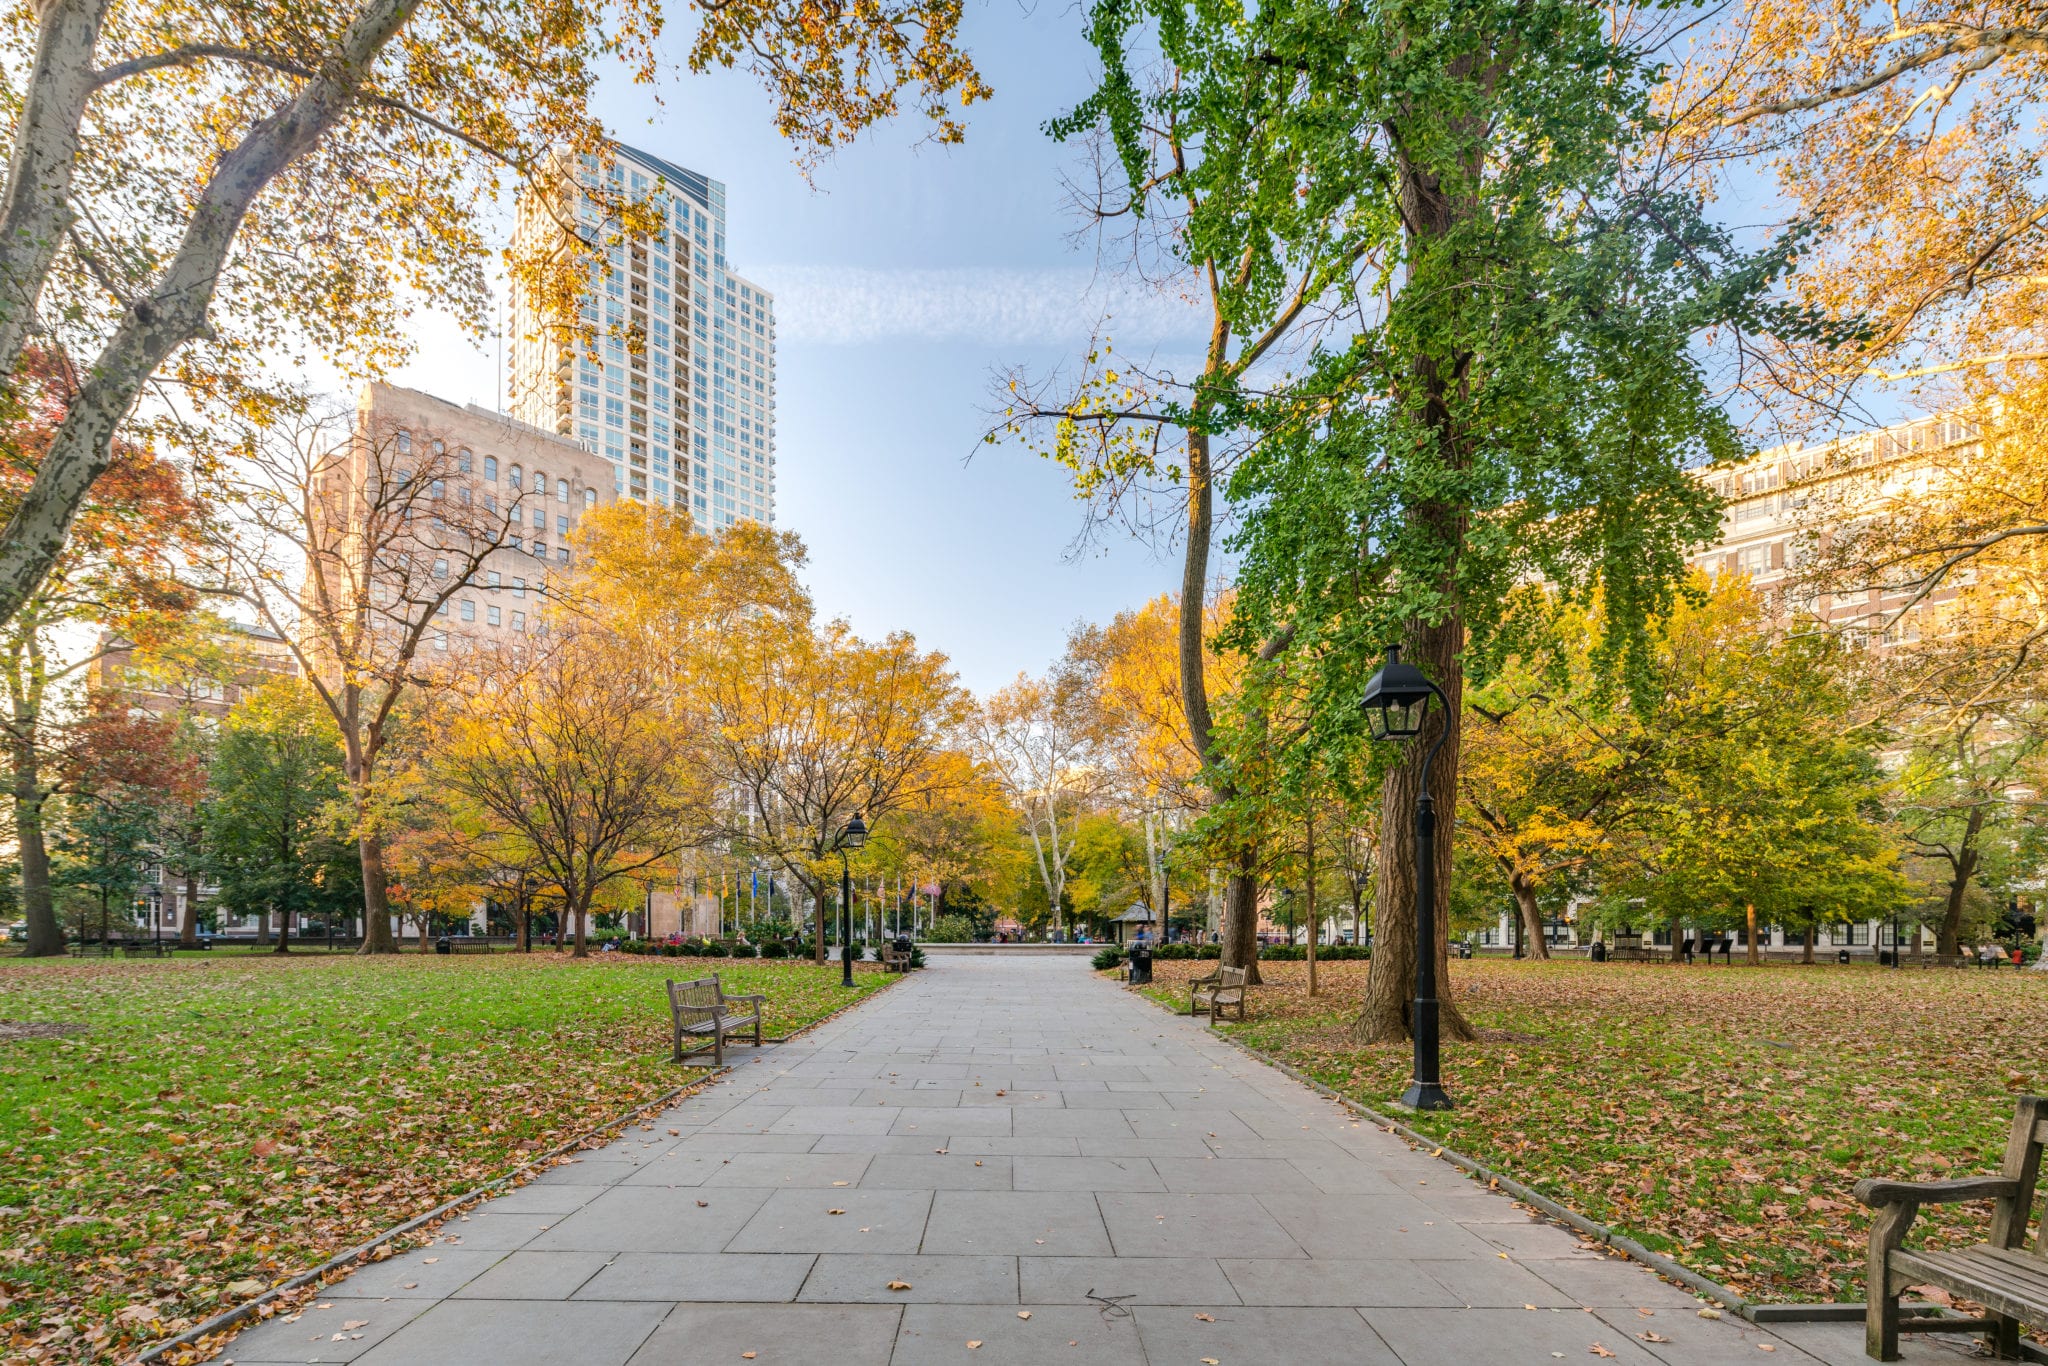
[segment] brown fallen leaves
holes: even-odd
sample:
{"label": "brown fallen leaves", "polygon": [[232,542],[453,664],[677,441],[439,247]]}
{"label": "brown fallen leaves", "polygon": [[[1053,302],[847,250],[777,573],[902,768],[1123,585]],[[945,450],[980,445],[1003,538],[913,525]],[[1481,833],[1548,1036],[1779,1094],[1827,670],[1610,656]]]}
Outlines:
{"label": "brown fallen leaves", "polygon": [[[219,952],[197,961],[10,963],[0,970],[0,1017],[57,1023],[0,1047],[0,1188],[0,1359],[72,1364],[122,1359],[276,1283],[703,1074],[669,1065],[662,978],[674,965],[614,955],[577,962],[552,953],[476,955],[451,966],[433,955],[374,959],[309,954],[284,960]],[[768,1032],[782,1034],[843,1004],[835,976],[799,964],[722,964],[727,989],[768,994]]]}
{"label": "brown fallen leaves", "polygon": [[[1459,1109],[1413,1121],[1437,1144],[1466,1153],[1742,1293],[1769,1300],[1860,1300],[1869,1214],[1849,1196],[1856,1179],[1993,1172],[1999,1163],[2016,1093],[2048,1090],[2048,974],[1783,965],[1759,968],[1478,960],[1452,964],[1451,991],[1486,1040],[1446,1049],[1445,1082]],[[1221,1028],[1366,1104],[1382,1108],[1407,1084],[1407,1046],[1359,1048],[1348,1034],[1368,965],[1345,962],[1318,965],[1325,991],[1313,1002],[1305,994],[1305,963],[1264,963],[1249,1022]],[[1980,1207],[1928,1208],[1914,1234],[1936,1247],[1983,1240],[1985,1225]],[[1154,999],[1184,1009],[1187,979],[1209,964],[1160,962]]]}

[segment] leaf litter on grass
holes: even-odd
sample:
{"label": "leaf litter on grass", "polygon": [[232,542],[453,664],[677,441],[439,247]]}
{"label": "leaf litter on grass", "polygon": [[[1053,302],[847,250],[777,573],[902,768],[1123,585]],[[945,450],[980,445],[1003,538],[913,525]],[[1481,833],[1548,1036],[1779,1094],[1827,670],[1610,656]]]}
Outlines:
{"label": "leaf litter on grass", "polygon": [[[148,963],[0,960],[0,1017],[40,1029],[0,1048],[0,1334],[10,1362],[83,1362],[122,1358],[323,1260],[514,1168],[707,1072],[673,1065],[662,982],[676,963],[611,955],[578,961],[548,953],[374,958],[230,956]],[[767,993],[766,1031],[783,1035],[847,1003],[836,972],[795,963],[715,963],[729,991]],[[859,995],[883,985],[879,972],[858,980]]]}
{"label": "leaf litter on grass", "polygon": [[[2048,975],[1774,964],[1756,968],[1480,959],[1452,963],[1452,993],[1484,1040],[1445,1047],[1444,1082],[1458,1109],[1409,1119],[1410,1126],[1747,1295],[1767,1300],[1860,1300],[1868,1216],[1849,1193],[1863,1176],[1914,1179],[1997,1170],[2017,1095],[2048,1090]],[[1349,1035],[1368,964],[1319,963],[1319,997],[1306,997],[1304,963],[1261,963],[1266,985],[1254,989],[1249,1021],[1219,1029],[1382,1112],[1409,1080],[1408,1045],[1359,1047]],[[1984,1210],[1958,1206],[1926,1209],[1914,1236],[1933,1246],[1983,1240]],[[1170,1010],[1185,1011],[1188,980],[1212,965],[1162,960],[1148,995]]]}

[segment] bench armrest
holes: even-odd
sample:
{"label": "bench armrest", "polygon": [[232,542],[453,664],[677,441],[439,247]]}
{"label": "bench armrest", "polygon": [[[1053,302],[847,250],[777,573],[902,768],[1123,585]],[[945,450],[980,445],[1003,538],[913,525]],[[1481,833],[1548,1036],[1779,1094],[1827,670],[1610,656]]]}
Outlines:
{"label": "bench armrest", "polygon": [[752,1002],[758,1005],[765,1005],[765,994],[736,994],[724,996],[724,1001],[728,1003],[737,1002]]}
{"label": "bench armrest", "polygon": [[1853,1189],[1854,1198],[1867,1206],[1878,1208],[1902,1204],[1939,1205],[2012,1197],[2017,1195],[2020,1183],[2016,1179],[2000,1176],[1976,1176],[1971,1177],[1921,1182],[1868,1179],[1860,1180]]}

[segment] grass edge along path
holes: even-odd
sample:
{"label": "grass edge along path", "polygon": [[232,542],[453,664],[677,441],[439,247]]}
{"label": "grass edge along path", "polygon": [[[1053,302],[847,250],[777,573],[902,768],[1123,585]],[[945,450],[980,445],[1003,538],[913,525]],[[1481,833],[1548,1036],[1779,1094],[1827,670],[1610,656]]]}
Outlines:
{"label": "grass edge along path", "polygon": [[[1861,1299],[1868,1216],[1848,1191],[1864,1175],[1916,1179],[1996,1171],[2011,1119],[2011,1096],[2048,1089],[2048,980],[2011,974],[1913,971],[1898,980],[1866,968],[1710,969],[1479,960],[1453,965],[1460,1005],[1490,1037],[1477,1045],[1446,1046],[1445,1082],[1459,1109],[1401,1118],[1429,1144],[1449,1148],[1755,1302],[1841,1302]],[[1328,964],[1316,1002],[1305,997],[1302,964],[1261,964],[1271,985],[1253,990],[1250,1020],[1217,1028],[1233,1042],[1364,1108],[1389,1112],[1408,1075],[1408,1045],[1357,1047],[1347,1036],[1365,966]],[[1927,1208],[1913,1237],[1931,1247],[1981,1241],[1989,1224],[1981,1206]],[[1208,964],[1160,963],[1148,998],[1185,1015],[1188,979]]]}
{"label": "grass edge along path", "polygon": [[[280,1283],[260,1295],[170,1338],[149,1346],[133,1360],[139,1366],[162,1360],[178,1366],[209,1359],[219,1353],[254,1315],[259,1323],[331,1290],[363,1266],[383,1261],[397,1253],[429,1242],[446,1220],[482,1200],[515,1190],[561,1163],[571,1152],[601,1150],[623,1134],[624,1129],[648,1113],[666,1109],[732,1074],[738,1061],[714,1067],[665,1094],[597,1126],[539,1158],[483,1186],[460,1195]],[[765,1045],[791,1042],[866,1003],[872,996],[902,979],[886,976],[879,984],[781,1036],[764,1036]]]}
{"label": "grass edge along path", "polygon": [[607,955],[583,961],[540,955],[180,963],[21,963],[0,967],[0,1018],[68,1026],[64,1034],[0,1044],[0,1336],[10,1361],[107,1361],[169,1336],[442,1205],[450,1194],[480,1187],[675,1090],[702,1081],[708,1068],[672,1066],[663,978],[719,971],[729,990],[769,993],[768,1033],[787,1036],[892,984],[879,970],[861,973],[851,1002],[831,970],[778,962],[678,963]]}

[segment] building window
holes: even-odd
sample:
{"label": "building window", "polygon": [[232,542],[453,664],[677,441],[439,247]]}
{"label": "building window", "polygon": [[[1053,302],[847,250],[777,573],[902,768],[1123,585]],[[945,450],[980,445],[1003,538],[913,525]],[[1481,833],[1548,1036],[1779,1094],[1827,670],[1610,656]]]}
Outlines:
{"label": "building window", "polygon": [[458,452],[458,470],[462,473],[471,473],[473,466],[473,459],[472,452],[467,448],[461,448]]}
{"label": "building window", "polygon": [[448,647],[446,633],[442,631],[436,631],[434,634],[434,649],[441,651],[446,651]]}
{"label": "building window", "polygon": [[565,538],[569,530],[569,519],[567,515],[557,515],[556,520],[556,534]]}
{"label": "building window", "polygon": [[557,552],[558,562],[565,565],[569,563],[570,557],[570,552],[568,548],[564,547],[558,547]]}
{"label": "building window", "polygon": [[430,496],[436,500],[444,499],[445,493],[445,481],[437,478],[432,481],[430,487]]}
{"label": "building window", "polygon": [[521,465],[514,463],[509,466],[508,475],[510,486],[516,491],[522,487],[523,481],[523,474]]}
{"label": "building window", "polygon": [[400,454],[409,454],[412,449],[412,440],[410,432],[401,428],[396,434],[396,448]]}
{"label": "building window", "polygon": [[569,488],[568,481],[564,479],[556,479],[556,502],[561,503],[567,503],[569,499]]}
{"label": "building window", "polygon": [[546,560],[548,552],[545,542],[535,541],[533,547],[533,553],[536,558]]}
{"label": "building window", "polygon": [[501,587],[502,581],[501,575],[499,571],[489,571],[487,579],[489,588],[496,589]]}
{"label": "building window", "polygon": [[498,476],[498,462],[496,457],[492,455],[486,455],[483,464],[483,472],[485,480],[495,482]]}
{"label": "building window", "polygon": [[444,558],[436,558],[433,564],[432,576],[437,579],[446,578],[448,573],[448,561]]}
{"label": "building window", "polygon": [[460,618],[466,622],[474,622],[476,618],[475,605],[472,600],[464,599],[460,605]]}
{"label": "building window", "polygon": [[514,610],[511,615],[511,626],[514,631],[524,631],[525,615],[523,612]]}
{"label": "building window", "polygon": [[586,510],[595,507],[597,495],[594,487],[586,487],[583,492],[583,503]]}
{"label": "building window", "polygon": [[512,582],[513,586],[512,591],[515,598],[525,598],[526,582],[523,578],[515,577]]}
{"label": "building window", "polygon": [[532,491],[543,495],[547,492],[548,484],[547,476],[541,470],[534,470],[532,478]]}
{"label": "building window", "polygon": [[486,623],[495,627],[502,624],[502,616],[501,609],[495,605],[488,605],[486,611]]}

